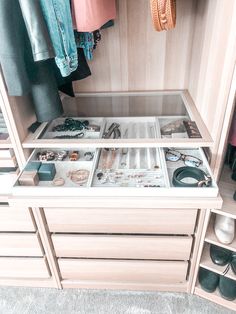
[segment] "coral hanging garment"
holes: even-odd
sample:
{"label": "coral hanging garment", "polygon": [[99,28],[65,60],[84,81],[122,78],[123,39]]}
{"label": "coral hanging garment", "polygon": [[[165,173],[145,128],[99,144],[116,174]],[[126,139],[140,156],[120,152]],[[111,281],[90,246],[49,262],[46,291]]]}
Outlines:
{"label": "coral hanging garment", "polygon": [[72,13],[74,21],[74,25],[78,32],[92,32],[98,29],[107,22],[115,18],[116,14],[115,0],[72,0]]}

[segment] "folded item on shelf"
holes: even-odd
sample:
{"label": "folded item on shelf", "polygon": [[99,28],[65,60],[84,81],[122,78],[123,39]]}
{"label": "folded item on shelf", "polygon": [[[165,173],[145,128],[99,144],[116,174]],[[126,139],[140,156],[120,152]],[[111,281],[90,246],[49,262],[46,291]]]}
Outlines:
{"label": "folded item on shelf", "polygon": [[18,169],[18,167],[2,167],[4,168],[0,168],[0,173],[2,174],[6,173],[6,174],[10,172],[16,172]]}

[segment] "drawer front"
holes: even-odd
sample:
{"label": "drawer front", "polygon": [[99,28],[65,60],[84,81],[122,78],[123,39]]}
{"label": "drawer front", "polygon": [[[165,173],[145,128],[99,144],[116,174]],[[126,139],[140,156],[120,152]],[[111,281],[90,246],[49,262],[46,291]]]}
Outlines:
{"label": "drawer front", "polygon": [[35,228],[28,208],[16,208],[5,206],[0,206],[0,232],[3,231],[35,231]]}
{"label": "drawer front", "polygon": [[44,258],[22,258],[0,257],[0,278],[49,278],[50,276],[46,262]]}
{"label": "drawer front", "polygon": [[192,237],[188,236],[163,236],[159,237],[153,236],[130,236],[86,235],[52,235],[52,240],[57,257],[97,258],[144,259],[183,260],[189,260],[192,242]]}
{"label": "drawer front", "polygon": [[22,234],[12,233],[8,234],[4,233],[0,233],[0,256],[32,256],[32,257],[36,256],[38,257],[43,256],[43,254],[40,242],[37,234]]}
{"label": "drawer front", "polygon": [[173,283],[173,284],[186,282],[188,262],[180,261],[125,261],[119,260],[115,261],[109,260],[91,260],[69,259],[59,259],[58,261],[61,273],[63,279],[87,281],[115,282],[120,283],[124,282],[135,283],[164,284]]}
{"label": "drawer front", "polygon": [[197,213],[197,209],[128,209],[122,208],[114,209],[86,208],[88,209],[70,208],[44,208],[48,225],[51,232],[57,232],[106,233],[140,233],[153,234],[157,233],[162,234],[192,234],[194,230],[196,217]]}

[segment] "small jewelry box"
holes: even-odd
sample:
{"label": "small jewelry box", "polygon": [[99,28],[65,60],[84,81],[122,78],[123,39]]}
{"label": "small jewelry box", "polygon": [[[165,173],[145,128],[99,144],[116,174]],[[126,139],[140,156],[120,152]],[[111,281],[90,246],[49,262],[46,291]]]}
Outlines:
{"label": "small jewelry box", "polygon": [[37,172],[42,164],[42,162],[35,161],[31,161],[33,162],[30,162],[25,166],[24,171],[34,171],[35,169]]}
{"label": "small jewelry box", "polygon": [[39,177],[38,176],[37,170],[32,170],[34,171],[23,171],[18,181],[20,185],[27,186],[34,186],[38,185],[39,181]]}
{"label": "small jewelry box", "polygon": [[53,163],[43,163],[40,167],[38,171],[39,180],[42,181],[52,181],[54,179],[56,172],[55,164]]}

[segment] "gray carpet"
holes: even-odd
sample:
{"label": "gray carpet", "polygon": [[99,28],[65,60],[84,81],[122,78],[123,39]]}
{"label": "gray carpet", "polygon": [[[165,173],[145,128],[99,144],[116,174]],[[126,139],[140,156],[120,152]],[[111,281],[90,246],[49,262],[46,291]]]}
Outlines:
{"label": "gray carpet", "polygon": [[90,314],[180,314],[223,314],[236,313],[198,297],[181,293],[134,292],[123,291],[89,290],[81,290],[73,289],[63,290],[36,288],[14,288],[2,287],[0,290],[0,313],[3,314]]}

